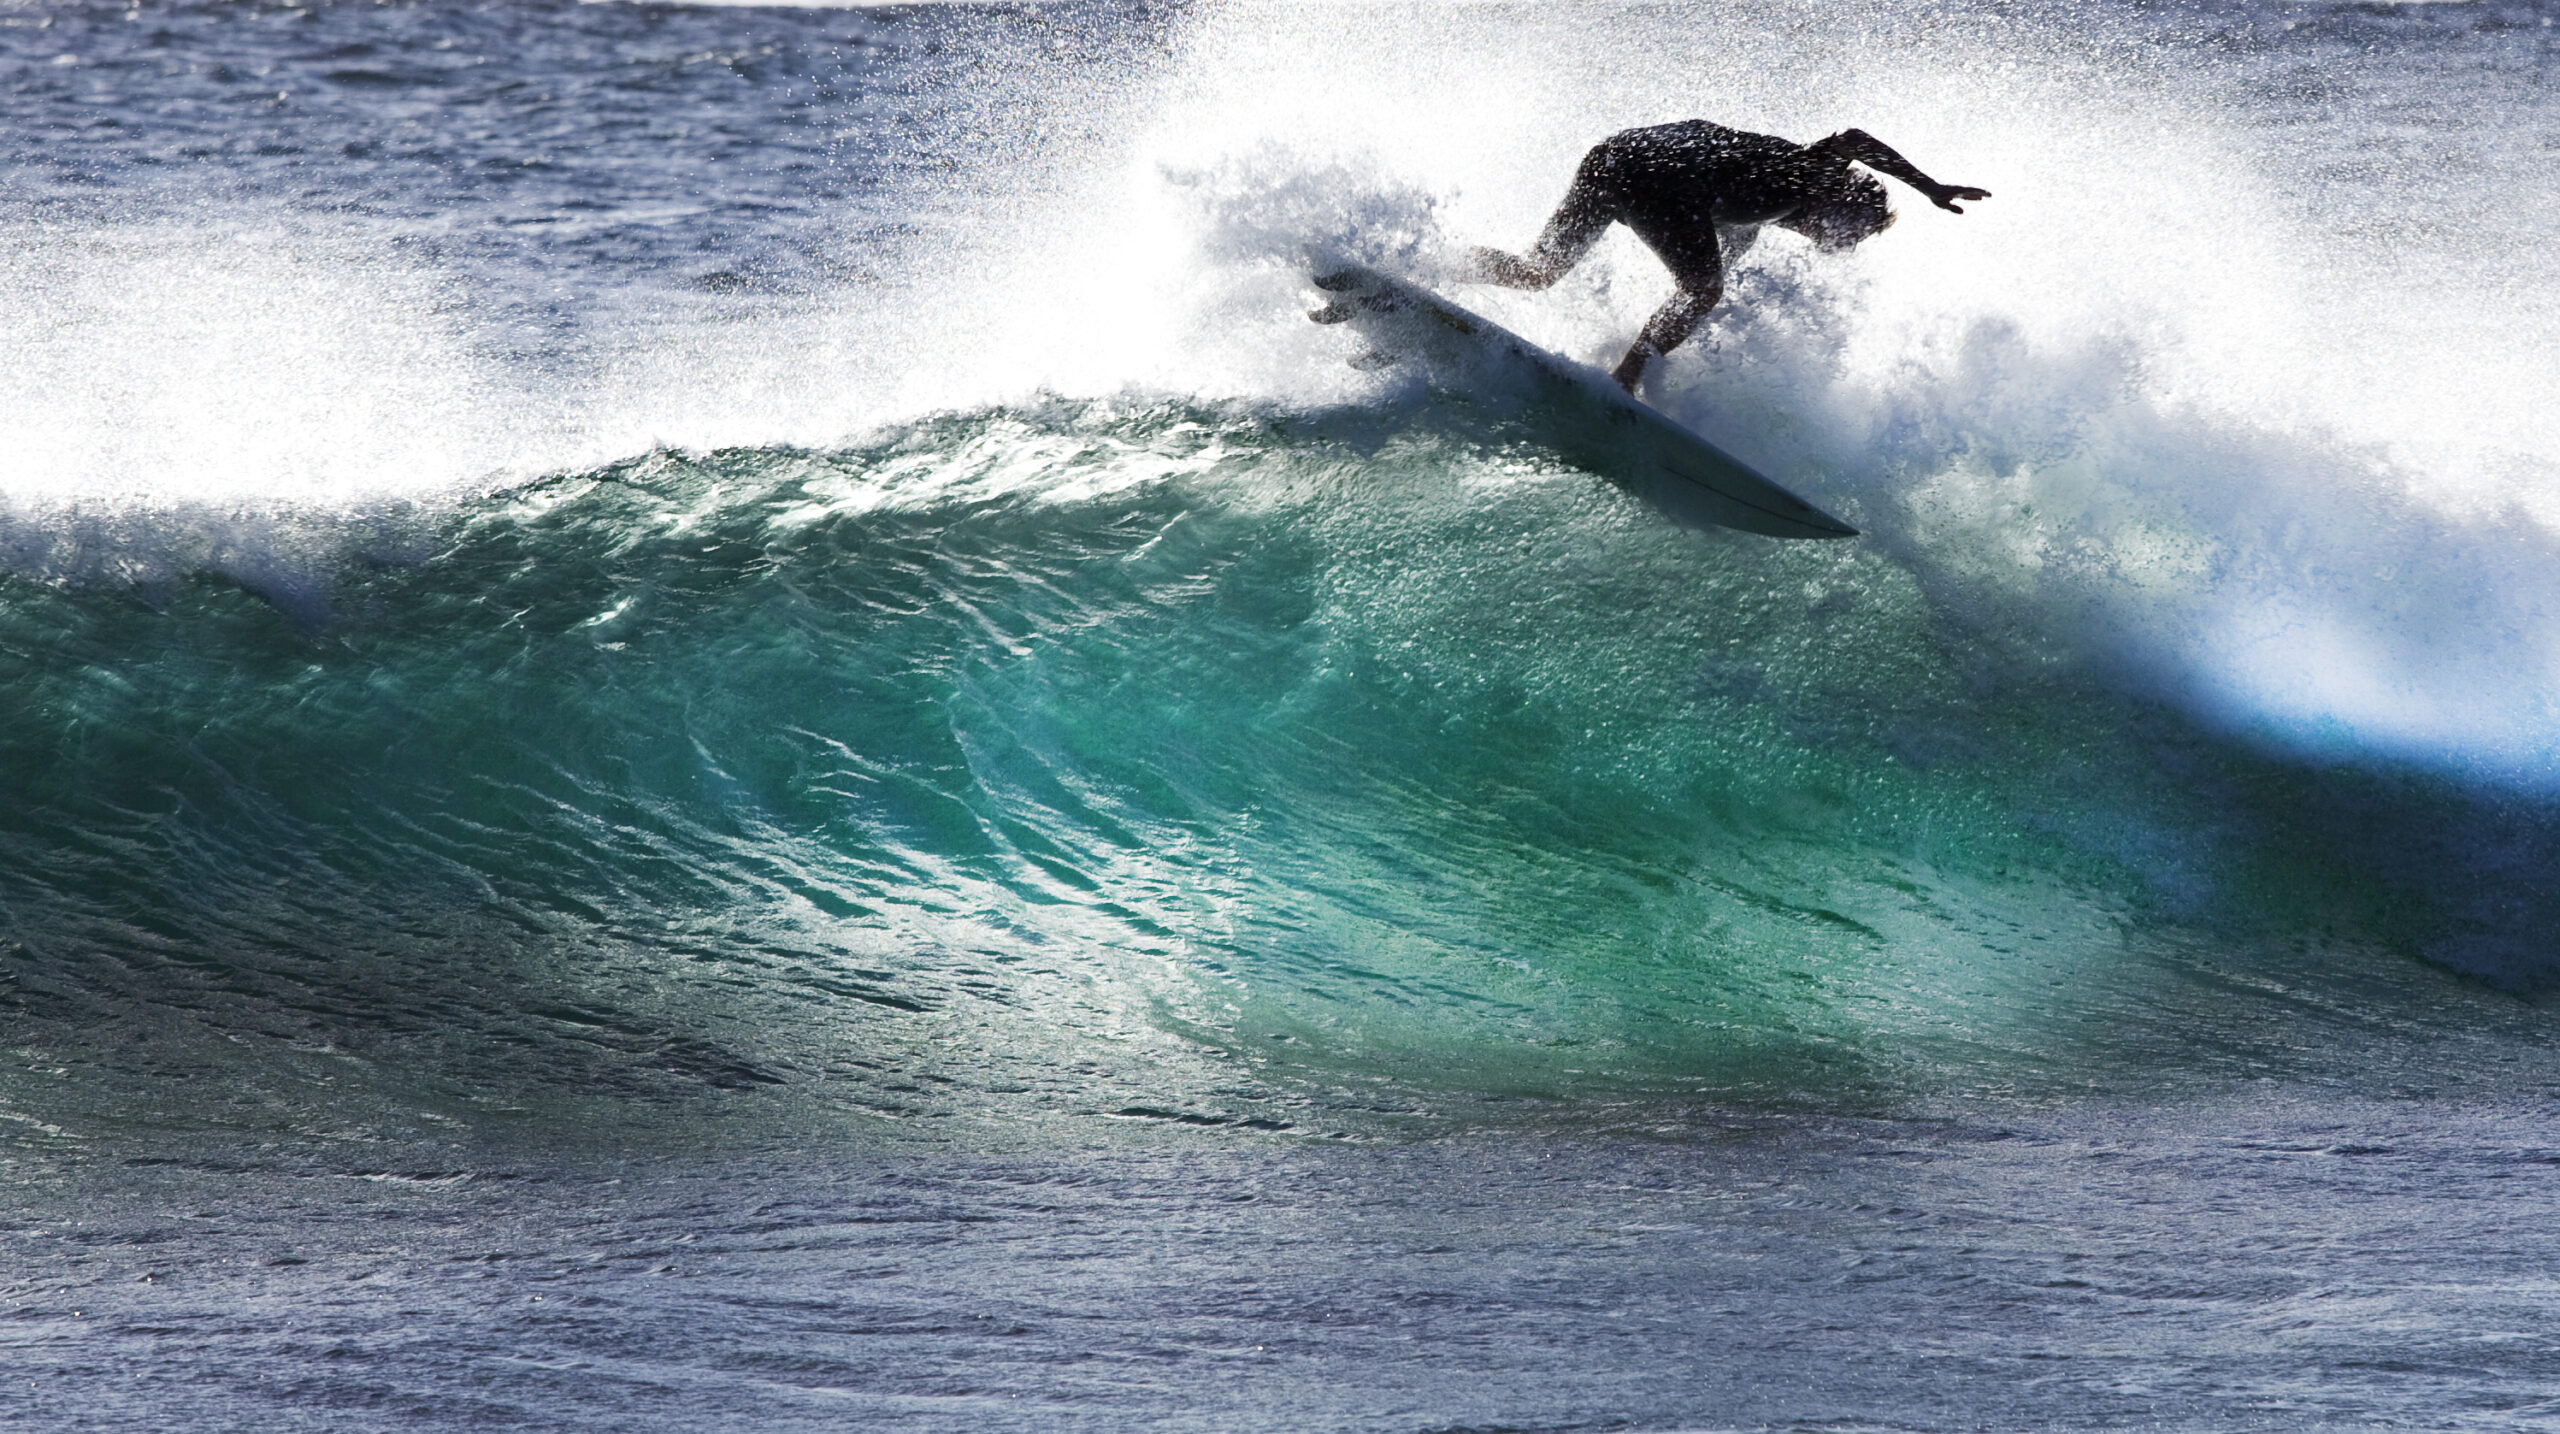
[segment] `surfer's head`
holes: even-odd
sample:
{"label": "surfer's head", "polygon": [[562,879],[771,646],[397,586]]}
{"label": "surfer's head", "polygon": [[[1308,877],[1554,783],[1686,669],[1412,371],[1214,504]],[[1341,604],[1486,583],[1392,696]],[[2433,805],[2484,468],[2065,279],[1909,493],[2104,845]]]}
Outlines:
{"label": "surfer's head", "polygon": [[1883,186],[1872,176],[1844,164],[1817,172],[1805,181],[1806,196],[1792,214],[1775,222],[1814,241],[1822,249],[1829,252],[1845,251],[1893,224],[1896,217],[1888,202]]}

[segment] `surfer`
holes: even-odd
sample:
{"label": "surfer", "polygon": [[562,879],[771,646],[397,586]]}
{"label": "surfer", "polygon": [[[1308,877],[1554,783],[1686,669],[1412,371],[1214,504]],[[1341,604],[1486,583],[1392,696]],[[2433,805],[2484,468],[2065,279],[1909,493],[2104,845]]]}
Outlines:
{"label": "surfer", "polygon": [[1671,270],[1677,291],[1651,318],[1611,376],[1631,393],[1652,357],[1667,353],[1691,335],[1722,296],[1726,254],[1748,248],[1761,224],[1772,223],[1799,233],[1827,252],[1842,252],[1890,226],[1896,218],[1881,184],[1852,163],[1897,178],[1943,209],[1963,213],[1956,201],[1988,199],[1984,189],[1935,182],[1887,145],[1854,128],[1807,145],[1696,120],[1621,131],[1593,147],[1580,163],[1571,187],[1526,258],[1490,248],[1473,249],[1465,278],[1517,288],[1546,289],[1582,260],[1612,222],[1626,223]]}

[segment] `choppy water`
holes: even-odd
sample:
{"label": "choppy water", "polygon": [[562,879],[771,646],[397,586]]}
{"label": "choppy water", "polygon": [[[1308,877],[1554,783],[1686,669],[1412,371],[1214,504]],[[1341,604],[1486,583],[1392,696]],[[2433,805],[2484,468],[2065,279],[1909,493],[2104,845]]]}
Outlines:
{"label": "choppy water", "polygon": [[[2547,6],[2294,4],[2018,12],[1800,6],[720,8],[599,5],[0,8],[0,996],[1,1419],[24,1427],[1513,1428],[2512,1427],[2550,1418],[2554,916],[2560,890],[2552,319]],[[1430,274],[1455,244],[1523,241],[1593,137],[1689,112],[1804,137],[1858,123],[1994,198],[1960,220],[1924,208],[1848,262],[1764,241],[1713,334],[1672,363],[1655,398],[1867,533],[1833,545],[1681,531],[1539,449],[1525,417],[1349,365],[1290,268],[1309,236]],[[1659,271],[1623,236],[1554,293],[1467,298],[1581,357],[1608,356],[1662,293]]]}

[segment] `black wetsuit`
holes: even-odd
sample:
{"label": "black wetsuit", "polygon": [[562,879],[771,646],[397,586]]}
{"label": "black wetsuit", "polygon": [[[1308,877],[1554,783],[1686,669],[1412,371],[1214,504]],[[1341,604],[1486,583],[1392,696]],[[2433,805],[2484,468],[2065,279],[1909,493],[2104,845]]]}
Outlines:
{"label": "black wetsuit", "polygon": [[1782,138],[1739,131],[1700,119],[1622,131],[1594,146],[1582,160],[1568,194],[1542,232],[1532,261],[1559,272],[1579,262],[1612,222],[1626,223],[1662,260],[1684,292],[1712,295],[1721,285],[1725,257],[1717,227],[1753,225],[1787,217],[1804,201],[1808,184],[1841,167],[1838,160]]}

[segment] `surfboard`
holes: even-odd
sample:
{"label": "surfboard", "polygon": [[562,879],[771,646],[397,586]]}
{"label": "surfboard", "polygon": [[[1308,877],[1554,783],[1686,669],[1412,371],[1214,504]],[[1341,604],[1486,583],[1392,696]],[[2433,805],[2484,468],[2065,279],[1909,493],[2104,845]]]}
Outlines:
{"label": "surfboard", "polygon": [[1310,316],[1320,322],[1346,322],[1386,359],[1419,362],[1432,381],[1475,396],[1515,398],[1534,435],[1573,465],[1617,482],[1673,518],[1695,524],[1724,526],[1774,537],[1812,539],[1856,536],[1856,530],[1809,504],[1689,429],[1623,392],[1605,374],[1537,346],[1493,322],[1414,284],[1334,255],[1310,254],[1312,281],[1331,301]]}

